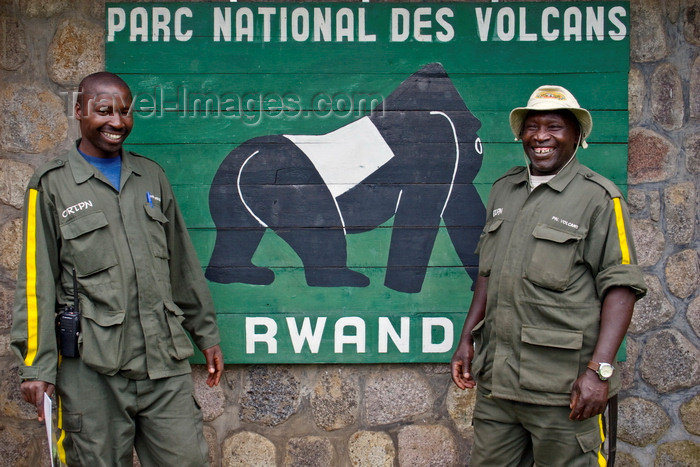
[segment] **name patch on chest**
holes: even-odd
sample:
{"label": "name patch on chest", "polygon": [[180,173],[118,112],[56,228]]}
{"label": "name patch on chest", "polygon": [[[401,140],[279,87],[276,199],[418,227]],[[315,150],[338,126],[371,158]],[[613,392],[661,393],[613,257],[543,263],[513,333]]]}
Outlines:
{"label": "name patch on chest", "polygon": [[66,208],[61,214],[63,218],[67,218],[70,215],[83,210],[89,208],[93,206],[91,199],[86,201],[82,201],[72,206]]}
{"label": "name patch on chest", "polygon": [[579,225],[577,224],[564,219],[562,219],[556,216],[552,216],[551,220],[555,222],[560,223],[574,229],[578,229]]}

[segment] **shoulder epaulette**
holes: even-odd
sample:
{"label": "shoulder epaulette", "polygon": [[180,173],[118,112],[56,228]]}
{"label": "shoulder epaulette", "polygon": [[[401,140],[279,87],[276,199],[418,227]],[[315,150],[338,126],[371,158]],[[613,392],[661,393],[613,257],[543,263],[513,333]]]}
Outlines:
{"label": "shoulder epaulette", "polygon": [[163,171],[164,171],[164,169],[161,165],[161,164],[147,156],[131,151],[129,151],[129,154],[134,157],[141,159],[148,162],[149,163],[153,164],[158,167]]}
{"label": "shoulder epaulette", "polygon": [[58,157],[43,164],[38,168],[36,170],[30,179],[28,186],[30,188],[37,188],[39,184],[40,179],[47,173],[51,171],[66,166],[67,160],[61,157]]}
{"label": "shoulder epaulette", "polygon": [[585,178],[597,184],[605,189],[612,198],[623,197],[619,189],[613,182],[601,175],[590,169],[585,168],[581,173]]}
{"label": "shoulder epaulette", "polygon": [[494,183],[495,183],[500,180],[510,176],[516,175],[522,173],[527,168],[524,166],[515,166],[510,169],[502,175],[495,180]]}

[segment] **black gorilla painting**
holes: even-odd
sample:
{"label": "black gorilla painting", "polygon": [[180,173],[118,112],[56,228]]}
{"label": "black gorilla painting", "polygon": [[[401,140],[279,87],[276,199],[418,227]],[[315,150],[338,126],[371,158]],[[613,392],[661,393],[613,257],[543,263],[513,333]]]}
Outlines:
{"label": "black gorilla painting", "polygon": [[412,74],[366,116],[324,135],[275,135],[253,138],[236,147],[221,164],[211,184],[209,199],[211,214],[217,229],[216,243],[205,276],[213,282],[266,285],[275,281],[272,269],[255,266],[251,260],[266,230],[271,229],[295,250],[303,263],[306,281],[309,286],[334,287],[363,287],[369,284],[368,277],[347,267],[346,235],[369,231],[394,217],[384,285],[394,290],[409,293],[420,292],[441,221],[445,224],[450,239],[463,266],[474,282],[476,278],[477,257],[474,252],[485,216],[483,203],[472,182],[481,167],[482,149],[477,133],[482,124],[469,110],[441,64],[431,63]]}

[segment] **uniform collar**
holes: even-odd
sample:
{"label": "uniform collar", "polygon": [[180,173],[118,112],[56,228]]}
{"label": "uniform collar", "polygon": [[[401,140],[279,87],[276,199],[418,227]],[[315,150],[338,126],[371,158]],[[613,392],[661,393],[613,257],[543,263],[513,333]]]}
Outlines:
{"label": "uniform collar", "polygon": [[[560,192],[563,191],[579,171],[581,164],[575,157],[571,162],[566,165],[556,176],[547,182],[542,184],[548,186],[556,191]],[[521,184],[529,185],[529,180],[528,173],[529,167],[525,167],[511,180],[515,184]]]}
{"label": "uniform collar", "polygon": [[[70,166],[76,183],[82,183],[94,176],[98,176],[98,170],[91,164],[78,152],[77,148],[81,140],[78,139],[69,154]],[[121,159],[122,157],[122,176],[125,181],[130,173],[140,175],[140,170],[134,164],[134,155],[128,151],[122,150]]]}
{"label": "uniform collar", "polygon": [[563,191],[566,187],[573,179],[578,172],[581,165],[578,160],[575,158],[567,165],[552,179],[545,184],[549,185],[553,189],[559,192]]}

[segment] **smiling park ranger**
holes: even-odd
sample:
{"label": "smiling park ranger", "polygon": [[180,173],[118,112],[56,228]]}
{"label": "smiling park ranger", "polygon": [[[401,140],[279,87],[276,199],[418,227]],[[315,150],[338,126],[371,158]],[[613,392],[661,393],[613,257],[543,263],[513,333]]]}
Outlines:
{"label": "smiling park ranger", "polygon": [[[203,437],[201,412],[194,400],[188,359],[194,353],[185,329],[204,354],[209,373],[207,384],[218,385],[224,367],[212,300],[171,187],[161,167],[151,160],[121,149],[132,128],[131,93],[126,83],[114,74],[104,72],[90,75],[81,82],[75,111],[82,137],[71,151],[39,168],[30,181],[25,197],[23,251],[18,275],[12,330],[12,347],[20,361],[21,391],[24,399],[36,406],[39,420],[43,420],[43,393],[58,392],[59,455],[68,466],[131,466],[134,446],[143,466],[208,466],[207,444]],[[76,337],[76,330],[62,321],[71,317],[65,307],[74,305],[80,312],[80,332],[74,346],[68,344]],[[60,341],[56,342],[56,312],[61,311]]]}
{"label": "smiling park ranger", "polygon": [[452,378],[459,388],[478,388],[473,420],[475,432],[471,466],[578,466],[607,465],[602,450],[603,435],[602,418],[608,399],[620,389],[620,375],[614,368],[614,358],[629,324],[635,301],[646,293],[646,286],[636,260],[626,204],[613,183],[579,163],[575,156],[579,147],[586,148],[592,125],[591,116],[566,89],[558,86],[541,86],[533,92],[526,107],[515,108],[510,115],[510,128],[521,141],[529,166],[512,168],[493,184],[487,207],[487,218],[479,245],[479,276],[457,350],[452,359]]}

